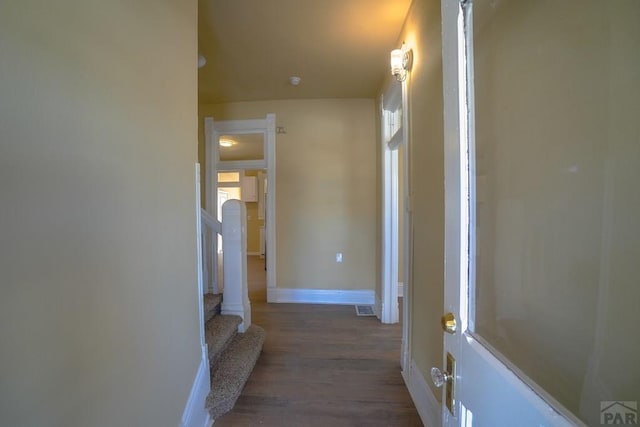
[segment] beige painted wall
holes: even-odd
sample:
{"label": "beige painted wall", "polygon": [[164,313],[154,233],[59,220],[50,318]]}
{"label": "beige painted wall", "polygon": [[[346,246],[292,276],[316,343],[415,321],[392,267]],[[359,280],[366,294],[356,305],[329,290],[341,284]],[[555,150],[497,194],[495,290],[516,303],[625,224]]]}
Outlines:
{"label": "beige painted wall", "polygon": [[0,226],[0,379],[0,426],[178,426],[200,359],[196,271],[194,164],[196,160],[196,104],[197,4],[195,0],[118,2],[33,0],[0,2]]}
{"label": "beige painted wall", "polygon": [[[412,227],[412,249],[409,254],[411,267],[409,340],[411,344],[411,356],[425,378],[429,378],[429,371],[432,366],[442,366],[442,331],[440,327],[440,318],[443,308],[444,256],[444,178],[442,77],[440,0],[414,0],[404,25],[398,45],[404,41],[413,51],[413,65],[407,81],[409,112],[409,165],[402,165],[409,168],[409,185],[412,201],[411,223],[402,225]],[[435,397],[440,401],[440,390],[432,387]]]}
{"label": "beige painted wall", "polygon": [[[275,112],[278,126],[284,126],[287,133],[277,135],[276,163],[277,167],[276,213],[277,231],[277,286],[283,288],[344,289],[374,289],[376,274],[376,196],[376,136],[375,101],[371,99],[325,99],[268,101],[200,106],[200,160],[204,165],[203,117],[212,116],[219,120],[260,118]],[[344,252],[344,261],[341,265],[335,262],[335,252]]]}

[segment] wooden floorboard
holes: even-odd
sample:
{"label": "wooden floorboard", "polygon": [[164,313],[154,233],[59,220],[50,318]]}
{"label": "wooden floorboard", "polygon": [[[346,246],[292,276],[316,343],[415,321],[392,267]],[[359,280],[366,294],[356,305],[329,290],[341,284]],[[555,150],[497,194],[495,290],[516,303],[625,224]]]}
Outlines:
{"label": "wooden floorboard", "polygon": [[233,410],[215,422],[215,426],[320,426],[327,427],[350,426],[423,426],[400,374],[401,325],[383,325],[374,317],[356,317],[354,306],[293,304],[267,304],[264,274],[264,265],[258,257],[250,257],[248,265],[250,295],[252,306],[252,321],[266,329],[267,336],[261,356]]}

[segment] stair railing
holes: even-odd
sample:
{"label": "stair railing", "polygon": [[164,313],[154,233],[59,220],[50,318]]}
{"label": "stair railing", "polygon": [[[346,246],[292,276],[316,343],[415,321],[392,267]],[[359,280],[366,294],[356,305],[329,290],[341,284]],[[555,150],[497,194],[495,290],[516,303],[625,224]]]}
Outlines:
{"label": "stair railing", "polygon": [[[225,202],[222,207],[222,223],[204,210],[201,210],[202,223],[203,261],[203,281],[206,285],[208,292],[217,294],[225,292],[221,308],[222,314],[231,314],[240,316],[244,321],[238,327],[239,332],[244,332],[251,324],[251,307],[248,295],[247,268],[246,219],[246,208],[243,202],[233,199]],[[218,235],[222,235],[222,252],[218,252]]]}
{"label": "stair railing", "polygon": [[222,223],[203,209],[201,209],[202,229],[201,228],[202,238],[202,247],[203,260],[202,264],[203,282],[205,285],[206,293],[212,293],[217,294],[223,292],[223,283],[221,283],[219,271],[220,264],[220,255],[218,249],[218,235],[222,235]]}

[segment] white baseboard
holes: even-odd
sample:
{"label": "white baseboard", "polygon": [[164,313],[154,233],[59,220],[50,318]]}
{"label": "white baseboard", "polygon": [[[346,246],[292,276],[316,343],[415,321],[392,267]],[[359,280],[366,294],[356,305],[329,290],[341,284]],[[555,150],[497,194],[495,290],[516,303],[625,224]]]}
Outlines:
{"label": "white baseboard", "polygon": [[189,398],[186,404],[179,427],[209,427],[214,423],[205,407],[205,401],[210,391],[210,376],[208,360],[206,354],[206,348],[204,348],[200,365],[196,374],[192,387]]}
{"label": "white baseboard", "polygon": [[398,297],[404,297],[404,283],[402,282],[398,282]]}
{"label": "white baseboard", "polygon": [[422,421],[425,426],[433,426],[437,427],[442,425],[442,414],[441,405],[436,399],[423,376],[413,360],[411,360],[408,371],[402,371],[403,378]]}
{"label": "white baseboard", "polygon": [[269,288],[267,291],[267,300],[271,303],[300,303],[323,304],[336,304],[353,305],[357,304],[368,305],[373,305],[375,302],[375,294],[373,290],[335,290],[313,289],[275,288]]}

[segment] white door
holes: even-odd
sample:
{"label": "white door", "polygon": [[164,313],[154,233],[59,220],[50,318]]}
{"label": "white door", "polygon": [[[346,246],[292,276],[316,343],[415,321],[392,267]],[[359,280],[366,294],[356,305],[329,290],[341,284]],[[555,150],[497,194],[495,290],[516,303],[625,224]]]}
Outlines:
{"label": "white door", "polygon": [[445,191],[446,195],[445,266],[445,310],[455,319],[444,336],[443,365],[431,371],[435,382],[443,382],[443,424],[447,426],[496,426],[637,425],[640,396],[640,339],[637,331],[640,320],[640,290],[638,270],[640,252],[640,1],[562,0],[479,0],[472,1],[442,0],[445,125]]}

